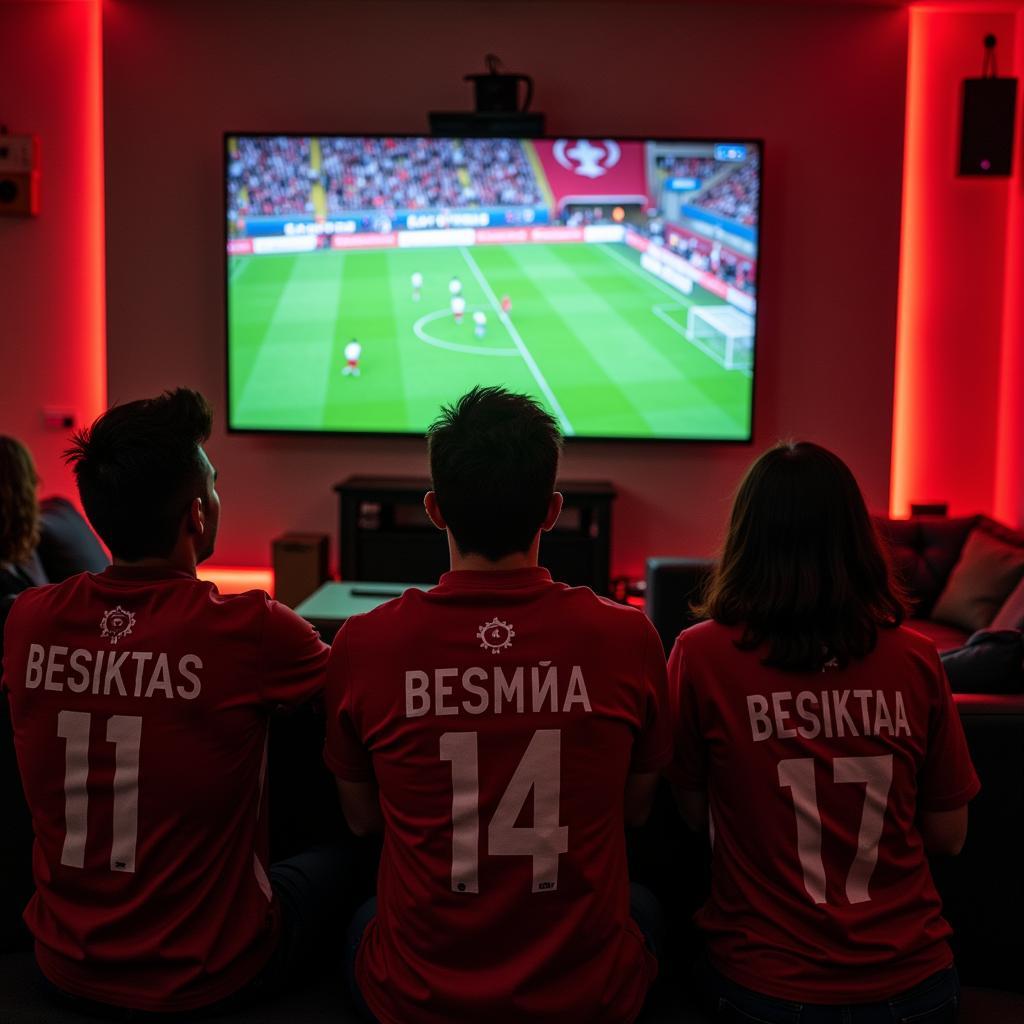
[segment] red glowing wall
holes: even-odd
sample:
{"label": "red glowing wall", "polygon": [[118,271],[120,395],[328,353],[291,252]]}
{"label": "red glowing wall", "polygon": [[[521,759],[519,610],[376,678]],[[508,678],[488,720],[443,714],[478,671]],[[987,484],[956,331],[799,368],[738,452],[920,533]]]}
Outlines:
{"label": "red glowing wall", "polygon": [[0,218],[0,431],[20,438],[33,451],[42,480],[42,492],[73,494],[72,477],[59,456],[67,441],[66,432],[44,429],[42,410],[48,408],[73,411],[79,423],[90,421],[106,403],[106,363],[104,333],[104,239],[101,21],[99,0],[70,3],[0,2],[0,118],[12,133],[35,133],[41,137],[41,214],[33,219]]}
{"label": "red glowing wall", "polygon": [[948,501],[952,514],[987,512],[1011,523],[1022,523],[1022,401],[1024,397],[1024,313],[1020,301],[1022,228],[1020,123],[1013,179],[960,178],[956,175],[962,79],[981,74],[984,35],[996,33],[1000,74],[1018,74],[1024,52],[1017,23],[1021,17],[1003,5],[922,5],[911,9],[907,91],[903,229],[893,442],[892,512],[905,515],[911,501]]}

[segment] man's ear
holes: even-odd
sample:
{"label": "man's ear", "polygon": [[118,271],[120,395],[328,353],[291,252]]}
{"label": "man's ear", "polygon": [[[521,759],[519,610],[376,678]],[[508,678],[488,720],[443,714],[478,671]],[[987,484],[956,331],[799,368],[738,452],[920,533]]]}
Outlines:
{"label": "man's ear", "polygon": [[186,521],[186,526],[189,533],[199,537],[204,535],[206,527],[206,518],[205,507],[202,498],[196,496],[189,505]]}
{"label": "man's ear", "polygon": [[548,507],[547,514],[540,529],[544,532],[550,531],[554,526],[561,512],[564,500],[561,492],[555,491],[552,495]]}
{"label": "man's ear", "polygon": [[447,524],[441,512],[436,496],[435,492],[432,490],[427,492],[424,498],[424,508],[430,520],[436,528],[443,531],[447,529]]}

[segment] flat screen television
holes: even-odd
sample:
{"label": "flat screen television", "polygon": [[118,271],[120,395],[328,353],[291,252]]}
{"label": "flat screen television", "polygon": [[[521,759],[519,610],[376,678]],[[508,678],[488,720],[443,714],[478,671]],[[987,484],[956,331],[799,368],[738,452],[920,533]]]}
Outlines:
{"label": "flat screen television", "polygon": [[567,438],[750,441],[755,356],[761,144],[743,139],[506,138],[229,134],[225,138],[227,369],[229,426],[232,430],[421,435],[441,408],[475,385],[500,385],[533,395],[555,416]]}

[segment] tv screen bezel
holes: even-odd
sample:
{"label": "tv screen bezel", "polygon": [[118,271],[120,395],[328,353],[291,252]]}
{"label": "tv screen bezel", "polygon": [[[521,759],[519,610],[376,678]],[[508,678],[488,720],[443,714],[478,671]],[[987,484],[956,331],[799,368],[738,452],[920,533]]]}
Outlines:
{"label": "tv screen bezel", "polygon": [[[222,231],[221,254],[223,273],[223,321],[225,424],[228,435],[289,436],[330,439],[339,438],[423,439],[426,433],[414,431],[370,431],[323,428],[238,427],[232,424],[230,364],[231,360],[229,294],[228,226],[228,140],[233,137],[272,137],[311,138],[316,136],[342,138],[462,138],[466,136],[405,132],[270,131],[224,130],[221,140],[222,194]],[[751,368],[749,431],[745,438],[710,437],[647,437],[612,435],[567,435],[563,442],[573,444],[610,443],[672,445],[708,445],[751,446],[755,439],[755,415],[757,407],[757,372],[760,326],[761,280],[761,232],[763,216],[765,144],[763,138],[740,135],[691,136],[631,135],[607,132],[561,133],[536,136],[517,136],[505,134],[483,137],[552,141],[571,138],[607,138],[627,142],[722,144],[726,142],[758,146],[758,230],[757,253],[754,279],[756,302],[752,359]]]}

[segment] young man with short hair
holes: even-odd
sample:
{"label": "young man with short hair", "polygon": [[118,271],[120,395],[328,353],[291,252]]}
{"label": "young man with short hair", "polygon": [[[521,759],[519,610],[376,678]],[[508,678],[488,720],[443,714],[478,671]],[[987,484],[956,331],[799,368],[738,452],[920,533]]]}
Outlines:
{"label": "young man with short hair", "polygon": [[350,937],[354,994],[365,1015],[386,1024],[469,1024],[531,1021],[618,1024],[637,1018],[657,967],[644,932],[631,917],[624,826],[645,820],[660,771],[670,760],[664,654],[657,634],[641,612],[554,581],[538,563],[539,536],[557,520],[563,499],[554,489],[561,439],[555,421],[532,399],[496,388],[476,388],[443,412],[428,433],[433,488],[424,499],[429,517],[447,533],[452,569],[431,592],[415,590],[345,624],[335,640],[328,670],[326,762],[336,776],[344,813],[355,833],[385,830],[377,901],[356,915]]}
{"label": "young man with short hair", "polygon": [[271,710],[304,702],[322,689],[328,651],[308,624],[260,591],[227,597],[196,577],[196,565],[213,553],[220,513],[214,470],[203,448],[211,431],[212,412],[201,394],[182,389],[115,407],[77,435],[69,452],[86,515],[115,558],[110,569],[27,591],[14,605],[6,625],[3,685],[9,699],[18,763],[35,833],[34,866],[36,892],[25,913],[44,977],[67,999],[133,1011],[188,1011],[220,1002],[252,986],[261,993],[281,986],[306,950],[302,947],[319,917],[341,912],[337,894],[345,883],[337,852],[307,855],[267,870],[266,745]]}

